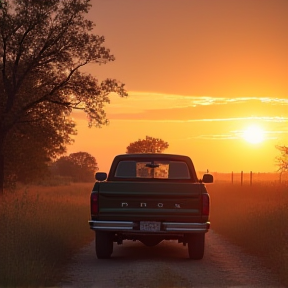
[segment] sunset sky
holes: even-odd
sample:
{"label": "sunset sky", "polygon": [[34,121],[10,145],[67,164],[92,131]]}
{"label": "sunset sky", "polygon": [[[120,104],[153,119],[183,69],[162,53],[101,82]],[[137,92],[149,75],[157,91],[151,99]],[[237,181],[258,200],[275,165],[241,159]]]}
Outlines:
{"label": "sunset sky", "polygon": [[[125,153],[129,143],[150,136],[163,139],[169,143],[169,148],[164,152],[189,155],[194,162],[197,171],[226,172],[236,171],[273,172],[277,170],[275,157],[281,155],[274,145],[288,145],[288,0],[120,0],[91,0],[92,7],[87,17],[96,23],[95,34],[104,35],[106,46],[116,58],[116,61],[100,66],[92,63],[83,70],[100,79],[113,78],[125,83],[129,96],[124,99],[111,94],[111,103],[106,106],[107,117],[111,121],[108,127],[88,129],[87,119],[84,113],[72,113],[77,125],[78,134],[73,145],[68,147],[68,153],[84,151],[95,156],[101,171],[107,172],[115,155]],[[252,125],[258,128],[250,136],[245,131]],[[258,134],[259,143],[255,143],[249,138]]]}

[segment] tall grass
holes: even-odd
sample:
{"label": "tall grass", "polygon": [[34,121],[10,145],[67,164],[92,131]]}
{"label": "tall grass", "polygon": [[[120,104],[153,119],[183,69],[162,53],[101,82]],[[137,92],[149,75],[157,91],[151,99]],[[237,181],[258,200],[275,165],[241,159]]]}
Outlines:
{"label": "tall grass", "polygon": [[93,232],[89,230],[88,222],[89,216],[89,196],[92,188],[92,184],[74,184],[69,186],[49,187],[31,187],[27,189],[21,189],[16,192],[1,196],[0,201],[0,287],[31,286],[53,286],[57,284],[61,278],[63,271],[64,264],[68,262],[71,255],[86,243],[90,242],[94,236]]}
{"label": "tall grass", "polygon": [[215,231],[224,236],[234,243],[240,245],[248,252],[260,257],[264,264],[272,270],[281,280],[285,286],[288,286],[288,186],[283,184],[276,183],[262,182],[251,186],[247,185],[217,184],[208,187],[211,198],[211,228]]}
{"label": "tall grass", "polygon": [[[90,216],[89,205],[89,198],[92,184],[73,184],[69,186],[47,187],[31,187],[27,189],[20,189],[16,192],[1,196],[0,203],[0,287],[25,287],[54,286],[60,282],[65,265],[73,254],[81,247],[93,239],[94,233],[90,230],[87,222]],[[284,285],[288,287],[288,186],[277,183],[262,182],[251,186],[247,185],[218,183],[207,186],[211,197],[211,228],[232,242],[241,246],[249,253],[259,256],[265,265],[273,270],[281,279]]]}

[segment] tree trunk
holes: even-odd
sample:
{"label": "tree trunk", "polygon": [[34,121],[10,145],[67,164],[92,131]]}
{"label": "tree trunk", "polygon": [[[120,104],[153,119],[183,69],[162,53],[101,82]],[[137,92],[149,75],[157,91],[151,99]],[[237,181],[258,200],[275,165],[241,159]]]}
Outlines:
{"label": "tree trunk", "polygon": [[0,195],[4,194],[4,176],[5,171],[4,166],[5,157],[4,156],[4,146],[6,135],[4,128],[0,129]]}
{"label": "tree trunk", "polygon": [[4,157],[3,153],[0,153],[0,195],[3,195],[4,193]]}

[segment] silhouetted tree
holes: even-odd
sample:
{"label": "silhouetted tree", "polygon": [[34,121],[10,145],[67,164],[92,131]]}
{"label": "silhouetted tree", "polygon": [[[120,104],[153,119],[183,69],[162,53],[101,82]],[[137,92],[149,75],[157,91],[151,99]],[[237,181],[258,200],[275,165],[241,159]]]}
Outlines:
{"label": "silhouetted tree", "polygon": [[140,139],[137,141],[130,143],[128,147],[125,149],[127,149],[126,153],[161,153],[170,146],[169,145],[169,144],[163,140],[158,138],[155,138],[147,136],[146,137],[145,139]]}
{"label": "silhouetted tree", "polygon": [[[41,155],[41,144],[45,143],[42,150],[46,158],[52,158],[65,150],[65,145],[71,141],[70,134],[76,132],[69,116],[73,109],[81,109],[87,114],[89,126],[101,126],[107,124],[104,104],[109,102],[109,93],[114,92],[121,96],[127,96],[124,85],[113,79],[107,79],[100,83],[92,76],[78,70],[89,63],[104,64],[115,59],[103,45],[104,37],[91,33],[94,26],[93,21],[85,20],[84,15],[90,10],[90,0],[51,0],[47,1],[29,0],[15,0],[13,1],[2,1],[2,6],[0,10],[0,68],[1,72],[0,83],[0,193],[3,192],[4,173],[13,151],[10,144],[11,139],[17,140],[19,153],[17,152],[15,156],[23,154],[25,150],[21,151],[23,137],[31,141],[23,146],[33,148],[37,142],[38,152],[32,156],[42,161],[37,155]],[[18,163],[26,158],[18,158]],[[34,153],[32,148],[29,153]]]}
{"label": "silhouetted tree", "polygon": [[276,146],[277,149],[280,150],[281,156],[277,157],[276,156],[277,166],[279,167],[278,171],[280,172],[284,172],[288,171],[288,147],[284,146]]}
{"label": "silhouetted tree", "polygon": [[72,181],[77,182],[90,182],[94,179],[95,172],[99,170],[96,160],[93,156],[86,152],[79,152],[75,153],[72,153],[68,156],[63,156],[58,159],[54,164],[55,168],[54,170],[58,175],[62,176],[71,177]]}
{"label": "silhouetted tree", "polygon": [[[57,155],[65,152],[65,143],[72,143],[68,133],[72,134],[74,129],[74,122],[68,121],[62,123],[55,115],[54,119],[49,122],[45,117],[44,113],[42,118],[39,122],[23,123],[14,126],[10,133],[8,135],[4,149],[5,155],[10,155],[6,157],[5,166],[5,173],[6,185],[15,184],[12,182],[18,181],[28,183],[42,178],[48,175],[49,171],[47,165],[51,160],[51,158],[55,158]],[[52,128],[57,124],[59,131]]]}

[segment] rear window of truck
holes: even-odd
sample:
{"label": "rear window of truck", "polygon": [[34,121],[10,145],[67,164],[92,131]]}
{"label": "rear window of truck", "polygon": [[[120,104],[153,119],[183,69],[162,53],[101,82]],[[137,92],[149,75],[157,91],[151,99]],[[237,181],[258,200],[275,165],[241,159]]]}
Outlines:
{"label": "rear window of truck", "polygon": [[128,160],[130,161],[120,161],[117,166],[114,177],[121,178],[148,178],[153,179],[151,178],[162,179],[191,179],[190,172],[189,174],[189,169],[186,163],[182,161],[156,161],[148,162],[134,161]]}

